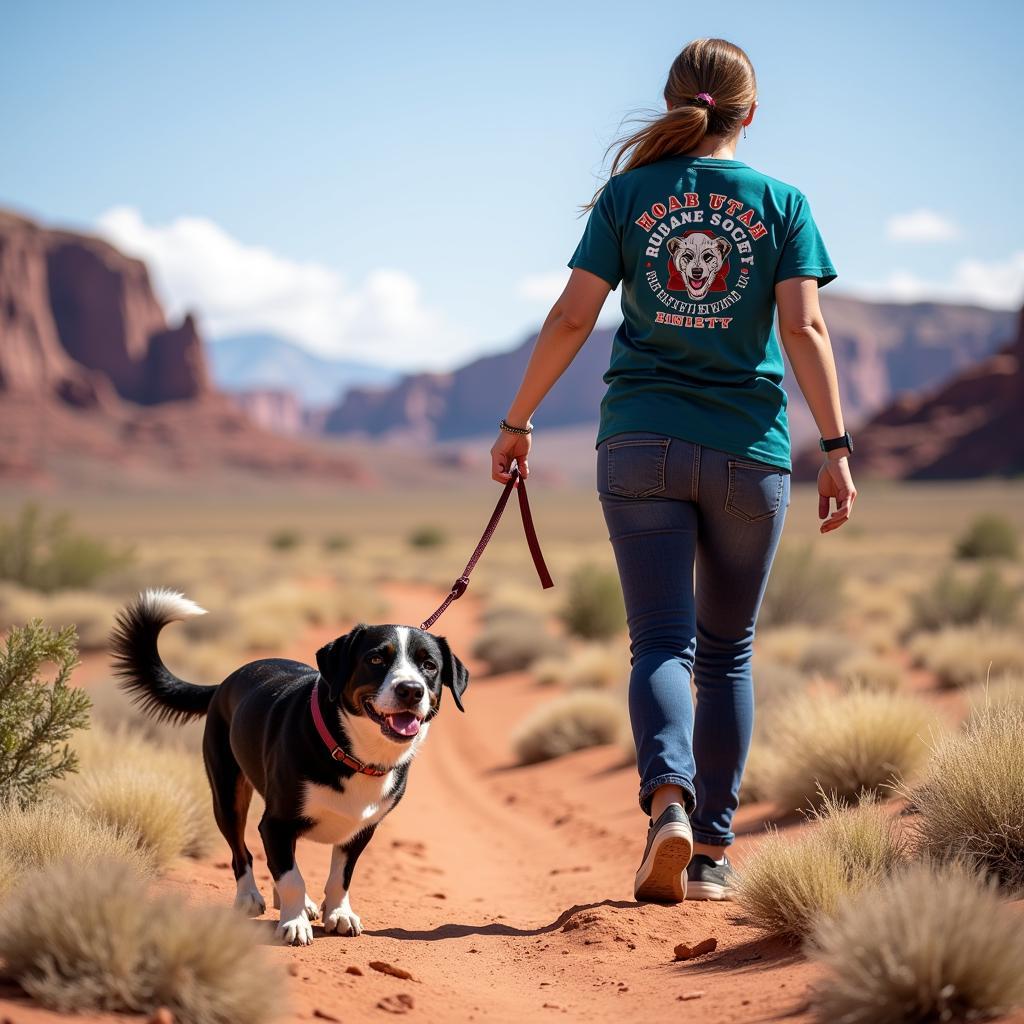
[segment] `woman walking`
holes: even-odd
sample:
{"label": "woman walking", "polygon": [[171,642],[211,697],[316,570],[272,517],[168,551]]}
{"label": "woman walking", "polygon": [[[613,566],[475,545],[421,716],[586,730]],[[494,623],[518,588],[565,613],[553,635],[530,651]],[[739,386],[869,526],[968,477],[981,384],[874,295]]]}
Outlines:
{"label": "woman walking", "polygon": [[[632,654],[629,707],[640,777],[639,803],[651,821],[634,888],[637,900],[729,899],[731,870],[726,854],[753,725],[751,654],[756,619],[789,502],[791,461],[781,349],[772,324],[777,308],[781,340],[821,435],[824,460],[817,479],[822,534],[847,522],[856,494],[847,461],[853,445],[843,423],[831,345],[819,306],[817,290],[836,276],[803,193],[734,159],[736,146],[757,109],[755,73],[745,52],[722,39],[690,42],[673,63],[665,89],[666,113],[620,143],[608,180],[591,204],[588,224],[571,261],[571,279],[548,316],[492,451],[492,478],[505,484],[514,459],[527,477],[532,415],[590,335],[608,293],[621,283],[623,323],[615,334],[597,441],[597,486],[624,593]],[[691,674],[697,691],[696,710],[690,696]]]}

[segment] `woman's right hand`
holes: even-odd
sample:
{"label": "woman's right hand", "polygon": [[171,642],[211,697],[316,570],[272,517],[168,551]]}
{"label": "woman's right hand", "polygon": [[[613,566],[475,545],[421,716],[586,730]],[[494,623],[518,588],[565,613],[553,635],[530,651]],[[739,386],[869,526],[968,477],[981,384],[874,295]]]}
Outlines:
{"label": "woman's right hand", "polygon": [[[826,458],[819,472],[817,480],[819,498],[818,515],[822,521],[819,531],[823,534],[839,528],[849,519],[857,492],[852,479],[848,457],[843,456],[839,458]],[[830,512],[832,499],[836,504],[835,510]]]}
{"label": "woman's right hand", "polygon": [[521,477],[524,481],[529,476],[528,460],[531,444],[531,434],[514,434],[502,429],[490,451],[491,457],[492,479],[503,485],[508,482],[513,458],[516,462]]}

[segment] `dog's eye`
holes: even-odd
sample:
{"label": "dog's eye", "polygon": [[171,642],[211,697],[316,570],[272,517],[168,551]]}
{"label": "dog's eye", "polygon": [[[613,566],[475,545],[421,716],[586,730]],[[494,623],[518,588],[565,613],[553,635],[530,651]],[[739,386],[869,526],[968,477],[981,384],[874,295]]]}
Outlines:
{"label": "dog's eye", "polygon": [[382,665],[384,662],[384,658],[380,655],[372,655],[369,659],[370,664],[375,665]]}
{"label": "dog's eye", "polygon": [[437,670],[437,665],[429,659],[427,659],[422,663],[421,668],[426,671],[432,672]]}

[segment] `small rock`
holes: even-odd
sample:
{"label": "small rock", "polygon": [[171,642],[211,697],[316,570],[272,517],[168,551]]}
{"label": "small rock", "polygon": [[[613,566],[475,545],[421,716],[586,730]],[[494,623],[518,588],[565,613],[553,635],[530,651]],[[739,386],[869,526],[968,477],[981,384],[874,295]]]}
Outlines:
{"label": "small rock", "polygon": [[684,993],[677,996],[677,1001],[686,1001],[695,1000],[703,997],[705,993],[703,990]]}
{"label": "small rock", "polygon": [[363,974],[362,970],[358,966],[354,965],[351,965],[345,968],[345,973],[352,975],[358,976],[362,976]]}
{"label": "small rock", "polygon": [[443,900],[447,898],[445,893],[441,892],[437,892],[429,894],[433,898]]}
{"label": "small rock", "polygon": [[297,963],[289,963],[287,968],[288,974],[294,977],[298,976],[300,969]]}
{"label": "small rock", "polygon": [[341,1019],[325,1011],[315,1007],[313,1011],[313,1016],[320,1019],[332,1022],[339,1022]]}
{"label": "small rock", "polygon": [[713,952],[717,947],[717,938],[710,937],[692,946],[685,943],[677,944],[674,950],[675,960],[682,961],[692,959]]}
{"label": "small rock", "polygon": [[149,1024],[174,1024],[174,1016],[171,1010],[167,1007],[161,1006],[154,1011],[149,1020]]}
{"label": "small rock", "polygon": [[410,972],[403,968],[381,961],[372,961],[368,964],[370,968],[384,974],[403,980],[416,980]]}
{"label": "small rock", "polygon": [[389,996],[382,999],[376,1004],[378,1008],[394,1014],[403,1014],[412,1009],[414,1004],[412,996],[404,993],[400,993],[394,996]]}

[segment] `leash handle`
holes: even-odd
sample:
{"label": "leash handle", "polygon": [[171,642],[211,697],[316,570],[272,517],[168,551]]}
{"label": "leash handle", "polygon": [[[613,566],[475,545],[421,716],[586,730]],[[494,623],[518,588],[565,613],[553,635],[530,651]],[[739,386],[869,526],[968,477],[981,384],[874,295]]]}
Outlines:
{"label": "leash handle", "polygon": [[461,597],[469,586],[470,576],[497,528],[513,490],[517,491],[523,527],[529,549],[539,578],[544,589],[550,588],[554,585],[543,557],[529,505],[525,483],[520,474],[517,466],[513,466],[508,480],[479,541],[461,575],[456,579],[444,601],[419,627],[427,631],[441,616],[452,602]]}

